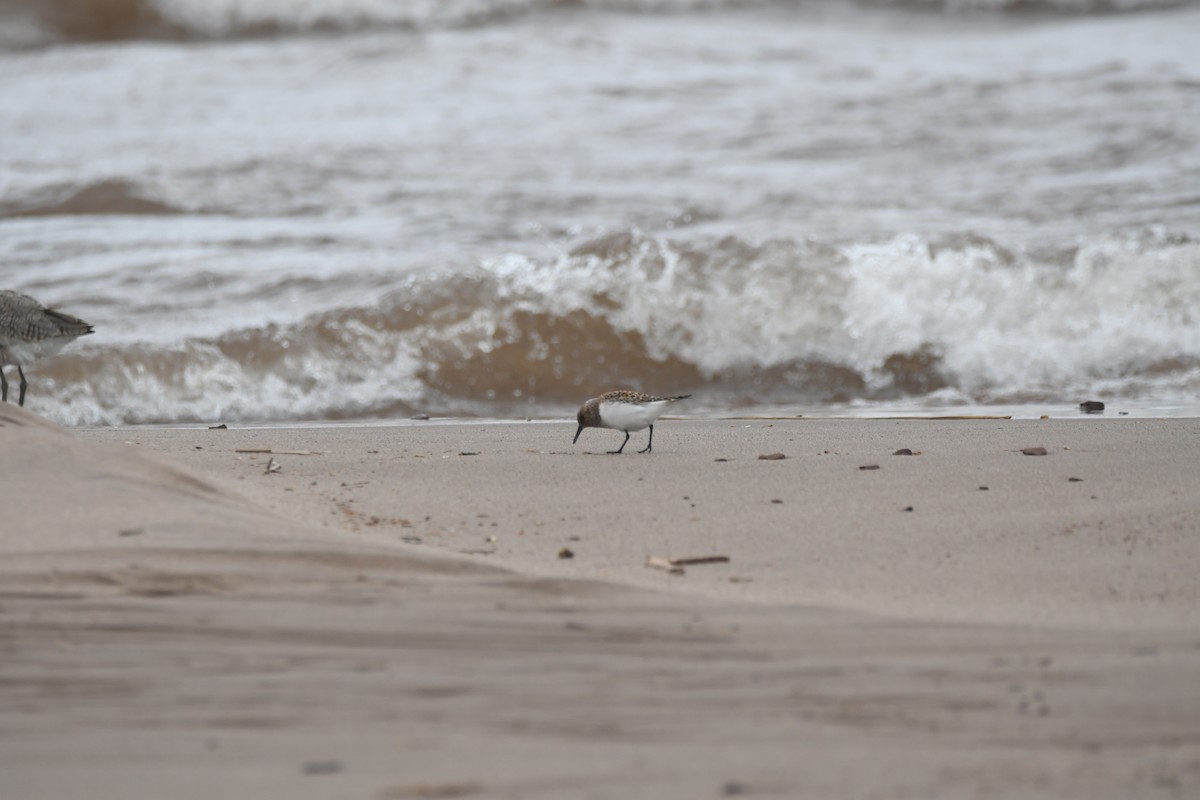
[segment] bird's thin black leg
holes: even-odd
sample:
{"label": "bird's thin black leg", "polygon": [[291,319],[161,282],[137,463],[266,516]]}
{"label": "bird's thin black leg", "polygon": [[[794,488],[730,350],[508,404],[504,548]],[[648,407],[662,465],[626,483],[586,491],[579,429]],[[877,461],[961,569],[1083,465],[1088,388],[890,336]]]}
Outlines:
{"label": "bird's thin black leg", "polygon": [[652,448],[653,430],[653,425],[649,425],[649,439],[647,447],[638,452],[643,453],[651,452]]}
{"label": "bird's thin black leg", "polygon": [[630,434],[627,430],[625,433],[625,438],[620,448],[614,451],[608,451],[608,454],[619,454],[622,452],[625,445],[628,441],[630,437]]}
{"label": "bird's thin black leg", "polygon": [[8,387],[8,383],[4,375],[2,367],[0,367],[0,401],[7,402]]}
{"label": "bird's thin black leg", "polygon": [[26,393],[27,382],[22,369],[20,365],[18,365],[18,373],[20,377],[19,392],[19,406],[23,406]]}

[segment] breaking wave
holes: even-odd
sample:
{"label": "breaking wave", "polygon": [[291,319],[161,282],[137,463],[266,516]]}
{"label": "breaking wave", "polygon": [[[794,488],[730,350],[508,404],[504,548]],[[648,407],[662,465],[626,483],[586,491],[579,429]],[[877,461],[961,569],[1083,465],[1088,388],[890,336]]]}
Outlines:
{"label": "breaking wave", "polygon": [[625,230],[588,240],[543,261],[516,254],[499,257],[468,273],[406,278],[376,304],[325,311],[294,324],[242,329],[167,346],[141,343],[103,347],[103,330],[59,356],[33,366],[31,397],[57,419],[75,424],[401,417],[417,412],[495,415],[559,413],[594,393],[614,387],[697,394],[697,411],[773,405],[838,403],[934,397],[945,403],[1075,402],[1093,392],[1109,398],[1194,398],[1200,388],[1200,242],[1158,231],[1101,240],[1055,251],[1019,252],[970,234],[931,239],[903,235],[883,242],[842,245],[786,239],[753,243],[734,238],[689,243]]}
{"label": "breaking wave", "polygon": [[[787,5],[779,0],[553,0],[311,0],[300,4],[291,0],[10,0],[0,11],[0,43],[33,44],[51,41],[102,41],[143,38],[204,39],[376,30],[383,28],[422,30],[501,22],[518,16],[576,8],[655,13],[681,13],[758,5]],[[1009,14],[1016,13],[1091,14],[1124,13],[1192,5],[1195,0],[861,0],[860,5],[960,14]]]}

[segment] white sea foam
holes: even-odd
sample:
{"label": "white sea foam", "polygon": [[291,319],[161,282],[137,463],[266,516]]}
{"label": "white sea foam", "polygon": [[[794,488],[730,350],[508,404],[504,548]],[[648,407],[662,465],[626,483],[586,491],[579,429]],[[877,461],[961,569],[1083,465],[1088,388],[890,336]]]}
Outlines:
{"label": "white sea foam", "polygon": [[[635,12],[670,13],[777,5],[767,0],[154,0],[153,5],[172,24],[209,36],[226,35],[263,30],[304,31],[326,29],[358,30],[373,25],[394,25],[424,29],[506,19],[516,15],[573,8]],[[1046,11],[1075,14],[1123,12],[1186,5],[1188,0],[875,0],[875,5],[943,11],[954,14]]]}
{"label": "white sea foam", "polygon": [[1174,360],[1194,360],[1200,349],[1200,244],[1153,231],[1140,235],[1110,238],[1083,244],[1066,263],[1043,262],[980,238],[952,248],[909,235],[877,243],[835,246],[804,242],[769,242],[755,247],[729,241],[685,249],[664,238],[632,237],[616,257],[574,253],[540,264],[515,255],[488,265],[508,288],[501,293],[507,302],[542,303],[560,317],[579,309],[609,318],[616,327],[642,333],[653,357],[674,356],[696,365],[709,377],[748,366],[767,368],[799,361],[829,361],[859,371],[876,390],[890,379],[884,367],[891,356],[930,351],[954,384],[967,393],[1010,394],[1056,391],[1074,383],[1149,374]]}

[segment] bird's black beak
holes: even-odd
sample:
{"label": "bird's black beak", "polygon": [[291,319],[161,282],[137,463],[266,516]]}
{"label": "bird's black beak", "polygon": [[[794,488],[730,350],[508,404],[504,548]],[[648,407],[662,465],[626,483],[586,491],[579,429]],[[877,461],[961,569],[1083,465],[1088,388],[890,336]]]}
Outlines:
{"label": "bird's black beak", "polygon": [[584,429],[584,425],[580,424],[575,435],[573,440],[573,444],[577,443],[578,438]]}

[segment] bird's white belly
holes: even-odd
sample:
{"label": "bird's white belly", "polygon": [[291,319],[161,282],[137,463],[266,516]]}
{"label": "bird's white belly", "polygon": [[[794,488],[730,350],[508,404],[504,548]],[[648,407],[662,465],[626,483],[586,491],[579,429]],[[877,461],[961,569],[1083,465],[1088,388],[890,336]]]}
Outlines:
{"label": "bird's white belly", "polygon": [[40,358],[56,354],[67,344],[76,337],[54,337],[39,340],[35,342],[12,342],[4,343],[0,348],[3,352],[4,363],[18,365],[26,365]]}
{"label": "bird's white belly", "polygon": [[602,402],[599,407],[602,427],[620,430],[628,432],[641,430],[649,426],[657,419],[666,403],[665,401],[645,405],[628,403],[610,403]]}

